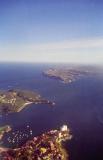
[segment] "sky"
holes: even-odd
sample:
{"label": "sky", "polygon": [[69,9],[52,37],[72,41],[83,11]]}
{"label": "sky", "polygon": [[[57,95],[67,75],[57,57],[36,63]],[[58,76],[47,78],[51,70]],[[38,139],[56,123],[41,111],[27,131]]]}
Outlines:
{"label": "sky", "polygon": [[103,0],[0,0],[0,61],[3,62],[56,62],[77,63],[87,63],[103,64]]}

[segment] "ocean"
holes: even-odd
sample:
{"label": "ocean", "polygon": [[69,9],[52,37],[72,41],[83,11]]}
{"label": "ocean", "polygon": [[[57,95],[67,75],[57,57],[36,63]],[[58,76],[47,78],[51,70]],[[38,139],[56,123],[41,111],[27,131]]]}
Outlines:
{"label": "ocean", "polygon": [[[15,113],[7,115],[0,116],[0,126],[5,125],[10,125],[14,132],[18,130],[25,133],[26,127],[28,125],[30,126],[33,132],[33,135],[27,139],[32,139],[32,137],[40,135],[43,133],[52,129],[59,129],[62,125],[66,124],[70,129],[73,136],[72,140],[68,141],[64,144],[69,154],[69,160],[103,160],[103,75],[102,77],[103,72],[101,69],[101,74],[96,74],[83,77],[74,82],[69,84],[65,84],[60,81],[44,76],[42,72],[51,67],[57,66],[53,64],[25,64],[27,63],[21,64],[13,64],[8,63],[4,64],[2,63],[0,66],[0,90],[17,89],[26,90],[30,90],[35,91],[39,93],[44,97],[56,103],[54,107],[48,105],[40,104],[36,105],[32,104],[27,107],[19,113]],[[4,141],[2,145],[6,147],[17,147],[9,144],[7,140],[8,136],[13,132],[4,135],[3,141]],[[19,141],[19,146],[25,143],[28,140],[26,139]]]}

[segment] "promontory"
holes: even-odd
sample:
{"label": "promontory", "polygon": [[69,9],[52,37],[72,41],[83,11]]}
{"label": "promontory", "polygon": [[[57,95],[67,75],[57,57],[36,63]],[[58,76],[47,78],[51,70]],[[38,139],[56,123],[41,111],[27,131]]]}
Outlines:
{"label": "promontory", "polygon": [[41,95],[35,92],[26,90],[22,90],[16,89],[17,90],[11,89],[13,90],[4,91],[0,91],[0,114],[3,115],[1,114],[6,114],[15,112],[19,112],[23,109],[28,105],[32,103],[37,104],[47,104],[54,105],[54,103],[41,97]]}
{"label": "promontory", "polygon": [[77,79],[81,79],[80,78],[89,74],[91,73],[87,70],[78,69],[66,68],[51,68],[43,72],[44,75],[49,77],[52,78],[58,79],[65,83],[70,83],[77,80]]}

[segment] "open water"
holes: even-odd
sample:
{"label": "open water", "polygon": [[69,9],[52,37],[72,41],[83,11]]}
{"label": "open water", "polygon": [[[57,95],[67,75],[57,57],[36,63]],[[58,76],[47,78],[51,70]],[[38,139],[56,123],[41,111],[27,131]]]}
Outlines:
{"label": "open water", "polygon": [[[30,90],[35,91],[39,93],[44,97],[56,103],[56,106],[52,107],[48,105],[31,105],[27,107],[19,113],[15,113],[3,116],[0,116],[0,126],[8,124],[12,126],[13,130],[9,134],[4,137],[3,141],[4,141],[3,145],[7,147],[15,147],[8,143],[7,139],[10,134],[18,130],[24,133],[26,132],[26,126],[29,125],[33,132],[33,135],[28,139],[30,139],[34,136],[37,136],[43,133],[52,129],[58,129],[64,124],[68,125],[71,130],[73,136],[72,140],[67,142],[65,146],[69,152],[70,160],[103,160],[103,79],[102,74],[88,76],[69,84],[65,84],[57,80],[46,77],[41,72],[51,67],[53,65],[45,64],[0,64],[0,90],[7,90],[12,88],[16,88]],[[26,140],[22,139],[19,143],[21,146]]]}

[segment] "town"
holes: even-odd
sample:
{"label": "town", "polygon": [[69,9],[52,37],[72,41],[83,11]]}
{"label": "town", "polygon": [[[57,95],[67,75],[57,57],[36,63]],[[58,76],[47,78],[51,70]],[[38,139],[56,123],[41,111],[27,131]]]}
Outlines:
{"label": "town", "polygon": [[66,125],[64,125],[59,129],[61,130],[52,130],[48,132],[44,133],[40,136],[32,138],[34,139],[29,141],[26,144],[19,148],[15,149],[9,149],[6,151],[4,151],[1,153],[2,157],[3,160],[67,160],[68,158],[68,154],[64,148],[63,149],[62,142],[68,140],[69,140],[73,137],[72,136],[70,132],[70,131]]}

